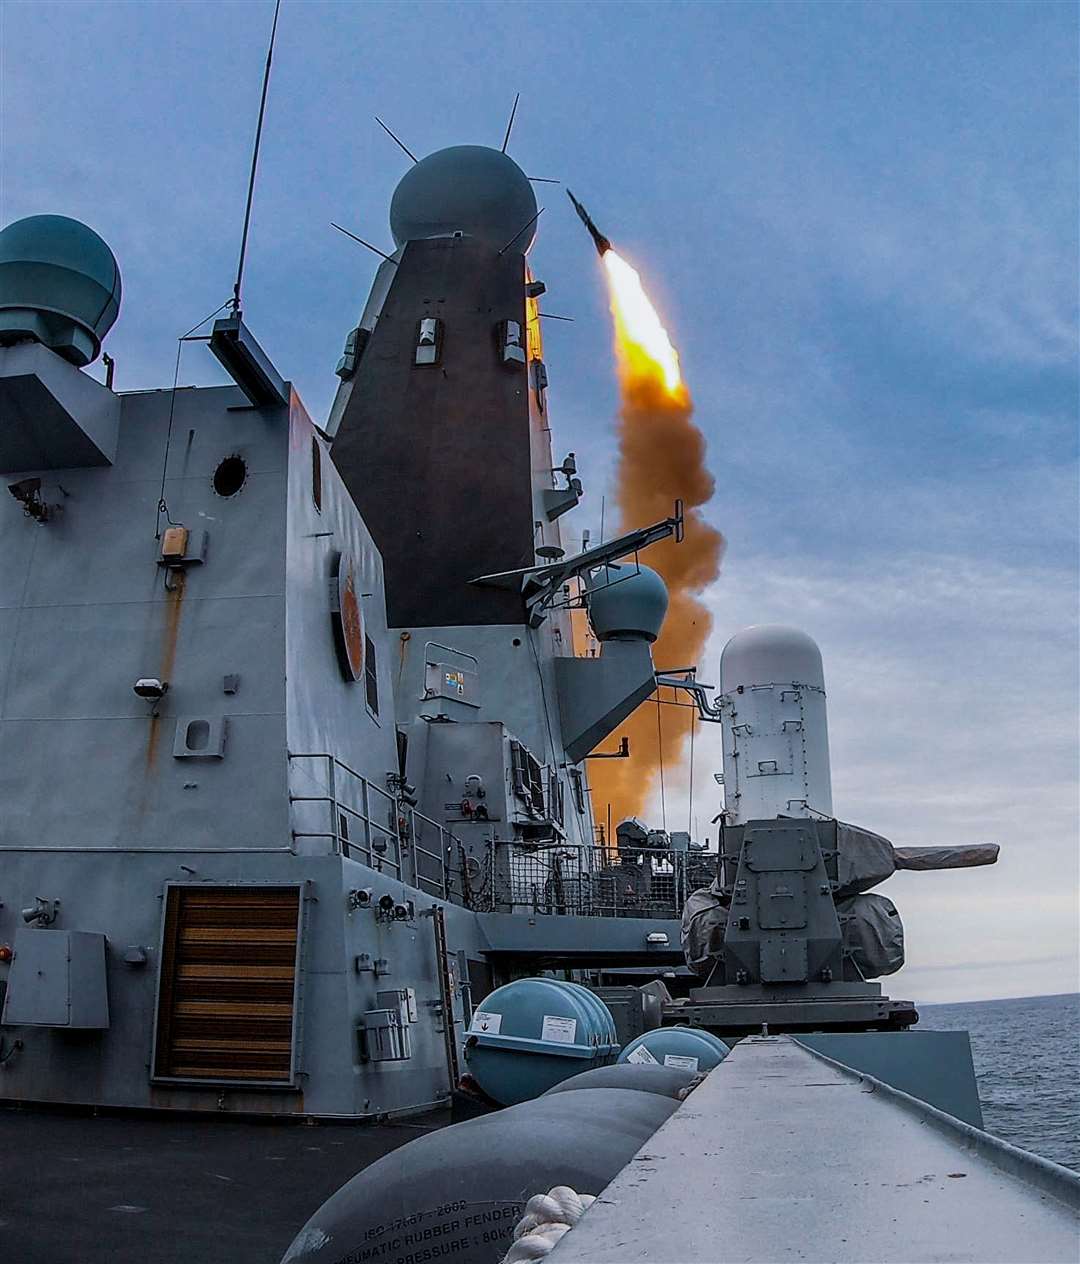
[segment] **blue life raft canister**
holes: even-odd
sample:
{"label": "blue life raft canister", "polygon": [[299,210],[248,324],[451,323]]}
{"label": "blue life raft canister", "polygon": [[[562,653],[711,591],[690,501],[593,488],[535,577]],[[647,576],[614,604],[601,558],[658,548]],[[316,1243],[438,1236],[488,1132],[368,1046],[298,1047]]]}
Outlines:
{"label": "blue life raft canister", "polygon": [[656,1065],[696,1072],[710,1071],[723,1060],[730,1051],[729,1046],[707,1030],[682,1026],[669,1026],[655,1029],[638,1036],[624,1047],[618,1056],[618,1063],[638,1063]]}
{"label": "blue life raft canister", "polygon": [[585,1070],[613,1063],[620,1048],[611,1011],[595,994],[579,984],[544,978],[518,979],[493,991],[473,1013],[464,1050],[470,1073],[484,1092],[502,1105],[512,1105],[536,1098],[558,1083]]}

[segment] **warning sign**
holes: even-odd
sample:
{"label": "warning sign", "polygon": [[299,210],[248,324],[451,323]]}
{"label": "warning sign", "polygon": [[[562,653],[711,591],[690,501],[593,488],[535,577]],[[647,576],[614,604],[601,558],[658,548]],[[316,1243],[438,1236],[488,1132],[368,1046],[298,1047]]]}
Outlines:
{"label": "warning sign", "polygon": [[500,1034],[502,1014],[476,1010],[473,1014],[470,1031],[479,1033],[494,1034]]}

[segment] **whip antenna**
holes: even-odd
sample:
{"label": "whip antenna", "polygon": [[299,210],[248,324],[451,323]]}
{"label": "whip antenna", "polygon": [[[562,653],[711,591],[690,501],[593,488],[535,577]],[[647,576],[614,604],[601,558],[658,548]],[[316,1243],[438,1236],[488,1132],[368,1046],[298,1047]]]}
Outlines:
{"label": "whip antenna", "polygon": [[520,93],[516,93],[512,109],[501,148],[501,152],[506,153],[520,98]]}
{"label": "whip antenna", "polygon": [[281,0],[276,0],[272,27],[263,79],[260,105],[252,158],[239,260],[231,307],[234,313],[239,313],[241,300],[241,288],[250,224],[257,167],[261,141],[276,32],[281,4]]}
{"label": "whip antenna", "polygon": [[376,122],[383,130],[413,162],[414,164],[419,161],[416,157],[393,131],[388,126],[380,117],[374,116]]}

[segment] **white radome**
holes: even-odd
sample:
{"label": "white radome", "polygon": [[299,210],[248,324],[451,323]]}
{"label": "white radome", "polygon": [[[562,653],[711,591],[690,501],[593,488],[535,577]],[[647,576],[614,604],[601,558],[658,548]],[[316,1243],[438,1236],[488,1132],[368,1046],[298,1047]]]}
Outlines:
{"label": "white radome", "polygon": [[779,625],[757,625],[741,631],[729,640],[721,655],[720,692],[723,702],[724,769],[727,819],[735,825],[751,820],[797,816],[828,817],[833,815],[824,675],[820,650],[811,637],[797,629]]}

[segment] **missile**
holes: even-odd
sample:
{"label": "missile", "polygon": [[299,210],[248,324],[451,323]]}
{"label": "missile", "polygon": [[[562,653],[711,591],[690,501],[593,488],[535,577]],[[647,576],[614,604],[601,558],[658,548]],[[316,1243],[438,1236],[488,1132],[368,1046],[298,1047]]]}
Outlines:
{"label": "missile", "polygon": [[583,206],[567,188],[567,193],[577,213],[591,236],[601,258],[612,247],[609,239],[600,232]]}

